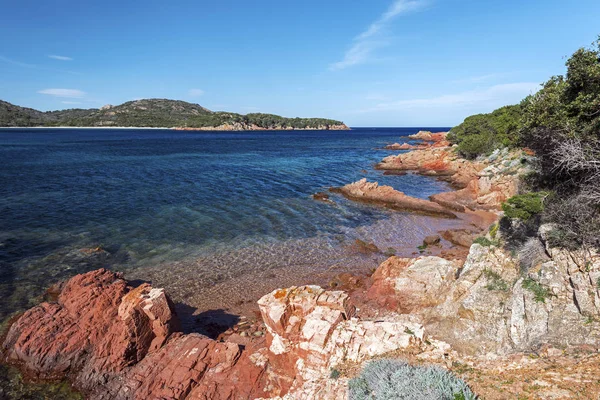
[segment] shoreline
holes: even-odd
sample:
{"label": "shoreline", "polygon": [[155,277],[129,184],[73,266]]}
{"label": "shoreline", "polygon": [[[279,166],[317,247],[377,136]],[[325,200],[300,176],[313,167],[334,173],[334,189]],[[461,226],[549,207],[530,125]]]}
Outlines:
{"label": "shoreline", "polygon": [[[175,301],[174,310],[177,314],[184,332],[190,334],[200,331],[214,338],[229,340],[243,332],[235,327],[227,327],[228,321],[235,320],[245,324],[248,329],[246,338],[253,338],[249,341],[241,340],[247,345],[257,342],[261,343],[265,334],[265,326],[260,317],[256,300],[265,294],[280,287],[288,287],[292,285],[319,285],[331,289],[362,292],[370,283],[370,271],[386,259],[383,249],[371,250],[368,243],[361,244],[357,239],[356,246],[351,252],[364,253],[365,263],[362,267],[355,265],[350,267],[330,268],[318,271],[309,266],[306,270],[292,266],[281,268],[286,279],[272,279],[267,276],[261,283],[260,290],[256,285],[257,278],[247,274],[213,284],[213,290],[198,289],[208,293],[193,301],[185,293],[178,293],[175,288],[167,289]],[[417,209],[394,212],[409,215],[413,218],[430,218],[432,222],[440,220],[453,227],[449,230],[466,230],[470,227],[483,225],[480,216],[462,213],[452,214],[452,220],[439,215],[421,215]],[[129,279],[151,281],[155,287],[172,286],[164,283],[165,274],[158,265],[154,274],[147,268],[126,269],[124,273]],[[454,251],[456,244],[444,238],[442,243],[420,252],[422,255],[431,256],[464,257],[465,250]],[[173,130],[173,128],[112,127],[14,127],[12,129],[140,129]],[[238,287],[242,298],[225,302],[219,299],[218,293],[226,288],[231,288],[232,284]],[[418,239],[412,250],[408,247],[399,251],[398,255],[405,257],[419,256],[417,248],[422,239]],[[176,272],[177,276],[187,276],[185,262],[180,262],[170,268],[170,272]],[[378,312],[376,307],[366,306],[360,314],[366,317]],[[346,197],[351,201],[362,201],[339,192],[338,196]],[[367,201],[374,207],[386,206],[376,201]],[[418,148],[430,151],[426,141]],[[280,270],[268,271],[275,278]],[[188,286],[182,281],[174,287]],[[242,289],[245,287],[257,288],[250,291]],[[204,304],[200,309],[194,305]],[[373,257],[378,258],[377,262],[373,263]],[[481,226],[477,231],[483,231]],[[423,140],[419,137],[412,139]],[[220,312],[214,313],[217,308]]]}
{"label": "shoreline", "polygon": [[[498,152],[475,162],[458,158],[450,146],[440,146],[441,140],[415,150],[386,157],[376,168],[391,171],[406,171],[448,181],[456,190],[431,195],[429,201],[415,203],[414,210],[432,203],[457,215],[452,228],[424,238],[416,253],[389,255],[370,273],[343,272],[333,277],[324,289],[318,286],[298,286],[300,277],[283,273],[288,282],[247,304],[253,317],[225,308],[210,310],[195,317],[202,330],[181,327],[178,307],[171,302],[167,290],[145,283],[128,284],[123,275],[101,269],[76,276],[60,287],[59,303],[44,303],[31,309],[13,323],[3,344],[5,360],[40,379],[65,377],[59,366],[77,359],[83,369],[69,372],[70,383],[94,400],[129,390],[141,397],[196,397],[201,395],[216,400],[233,398],[306,399],[338,399],[365,362],[380,357],[401,357],[415,364],[439,365],[463,377],[476,394],[490,400],[502,399],[506,392],[524,391],[527,380],[517,379],[523,375],[541,380],[548,362],[556,360],[561,366],[558,373],[568,385],[555,386],[561,394],[572,388],[573,367],[579,364],[583,353],[586,367],[600,361],[600,356],[585,347],[600,338],[600,330],[591,333],[600,323],[596,321],[572,326],[579,317],[573,303],[587,306],[582,297],[588,292],[552,281],[556,292],[548,301],[558,304],[545,308],[533,294],[525,291],[524,277],[518,275],[518,260],[496,244],[500,205],[516,193],[519,176],[527,171],[521,153]],[[563,276],[581,286],[591,279],[582,276],[600,267],[600,259],[584,272],[574,266],[578,257],[566,256],[563,250],[551,248],[542,234],[540,239],[551,261],[540,266],[552,270],[540,274],[541,278]],[[364,198],[375,204],[415,200],[388,186],[359,182],[343,186],[352,188],[353,201]],[[357,240],[354,247],[369,257],[382,252],[373,244]],[[591,395],[600,385],[579,382],[575,389]],[[203,291],[184,276],[180,284],[184,290]],[[241,281],[236,290],[246,296],[250,293],[251,281]],[[106,348],[105,338],[125,336],[126,340]],[[328,280],[324,274],[309,273],[300,279]],[[211,365],[200,373],[187,361],[193,354],[194,365]],[[548,330],[541,340],[537,321],[542,321]],[[531,351],[542,339],[544,345],[532,360]],[[218,293],[232,283],[226,280],[214,288]],[[581,369],[575,373],[593,377],[595,372]],[[174,295],[186,307],[186,293]],[[82,317],[86,325],[68,328]],[[141,356],[132,361],[127,358],[132,350]],[[103,302],[104,294],[116,300],[115,304]],[[109,356],[113,361],[109,371],[103,361]],[[566,337],[561,329],[565,323],[571,329]],[[230,319],[227,325],[219,325],[218,318]],[[62,350],[65,340],[71,345],[69,352]],[[176,266],[168,272],[181,276]]]}
{"label": "shoreline", "polygon": [[135,127],[101,126],[85,127],[63,126],[33,126],[31,127],[0,127],[0,130],[9,129],[92,129],[114,129],[123,130],[127,129],[138,130],[164,130],[187,131],[193,131],[208,132],[221,131],[225,132],[229,131],[234,132],[272,131],[349,131],[353,129],[347,126],[345,129],[307,128],[294,128],[290,129],[284,128],[279,129],[271,128],[249,129],[221,129],[218,127],[194,128],[178,127]]}

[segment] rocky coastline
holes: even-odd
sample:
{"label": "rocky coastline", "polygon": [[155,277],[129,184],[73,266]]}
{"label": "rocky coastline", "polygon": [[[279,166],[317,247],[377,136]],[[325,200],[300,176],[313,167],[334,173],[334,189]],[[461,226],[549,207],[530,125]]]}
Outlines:
{"label": "rocky coastline", "polygon": [[337,130],[335,131],[351,130],[348,126],[344,124],[324,125],[320,125],[314,128],[310,127],[301,128],[287,127],[282,126],[282,127],[267,128],[259,126],[255,124],[237,123],[231,124],[223,124],[218,126],[196,127],[176,127],[171,129],[179,131],[284,131],[282,130],[292,131],[301,130],[299,131],[314,130]]}
{"label": "rocky coastline", "polygon": [[[525,267],[522,254],[514,254],[498,245],[498,220],[502,203],[519,192],[519,177],[528,171],[529,156],[519,151],[498,151],[474,162],[458,158],[443,133],[420,132],[411,139],[424,141],[407,152],[389,156],[375,167],[380,170],[424,174],[450,182],[456,190],[431,196],[429,200],[417,199],[366,179],[331,190],[352,200],[460,220],[462,228],[440,232],[438,236],[424,238],[421,254],[411,259],[391,255],[367,278],[344,274],[329,290],[316,286],[295,286],[275,290],[259,299],[260,322],[241,321],[213,338],[196,333],[183,333],[174,307],[165,290],[126,281],[122,275],[103,269],[76,276],[52,289],[58,296],[31,309],[15,319],[1,342],[4,361],[19,368],[26,378],[36,381],[66,379],[89,399],[347,399],[348,382],[368,360],[384,357],[401,358],[415,364],[438,365],[461,376],[481,399],[502,399],[518,394],[537,399],[596,398],[600,392],[598,340],[600,336],[600,256],[594,253],[553,248],[548,238],[549,226],[541,226]],[[440,249],[440,237],[452,244],[450,249]],[[326,194],[317,200],[330,201]]]}

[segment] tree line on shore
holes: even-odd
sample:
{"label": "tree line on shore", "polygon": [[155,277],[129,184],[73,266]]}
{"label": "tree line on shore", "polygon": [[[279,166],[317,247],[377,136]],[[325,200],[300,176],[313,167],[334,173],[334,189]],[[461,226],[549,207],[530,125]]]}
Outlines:
{"label": "tree line on shore", "polygon": [[33,109],[17,106],[0,100],[0,126],[17,127],[48,126],[91,127],[104,126],[127,127],[175,127],[198,128],[216,127],[224,125],[237,126],[241,128],[254,126],[266,129],[309,129],[327,128],[333,126],[343,126],[343,122],[324,118],[288,118],[273,114],[259,113],[242,114],[220,111],[214,112],[195,104],[182,101],[163,99],[142,99],[124,103],[116,106],[105,106],[99,109],[72,109],[56,111],[43,112]]}

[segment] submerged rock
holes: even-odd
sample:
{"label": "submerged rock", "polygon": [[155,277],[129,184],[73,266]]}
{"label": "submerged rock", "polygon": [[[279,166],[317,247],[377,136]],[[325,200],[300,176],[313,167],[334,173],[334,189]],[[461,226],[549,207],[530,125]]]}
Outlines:
{"label": "submerged rock", "polygon": [[320,201],[327,203],[335,203],[331,200],[330,200],[329,196],[327,193],[323,192],[316,192],[318,193],[314,193],[311,197],[315,200]]}
{"label": "submerged rock", "polygon": [[424,245],[429,246],[436,245],[440,243],[441,239],[439,235],[429,235],[424,238],[423,243]]}

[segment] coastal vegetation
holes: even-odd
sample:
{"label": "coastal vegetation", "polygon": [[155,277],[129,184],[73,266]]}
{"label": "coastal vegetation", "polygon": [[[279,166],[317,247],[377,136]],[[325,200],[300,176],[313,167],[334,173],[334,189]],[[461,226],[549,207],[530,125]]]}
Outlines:
{"label": "coastal vegetation", "polygon": [[[566,62],[567,71],[565,75],[554,76],[544,83],[538,92],[527,97],[518,105],[503,107],[488,114],[481,114],[469,117],[461,124],[451,130],[448,140],[457,145],[458,154],[470,159],[488,155],[496,149],[504,147],[526,147],[536,155],[536,170],[527,180],[526,193],[511,198],[503,206],[506,218],[519,220],[530,225],[529,232],[536,232],[541,223],[554,223],[555,227],[550,236],[553,245],[572,249],[596,247],[600,246],[600,37],[591,48],[580,48]],[[514,235],[514,225],[505,221],[500,225],[509,231],[508,236]]]}
{"label": "coastal vegetation", "polygon": [[413,366],[401,360],[389,359],[381,359],[367,364],[360,375],[350,380],[349,385],[349,399],[354,400],[361,400],[374,399],[378,400],[391,399],[400,399],[421,400],[431,399],[464,400],[473,400],[477,398],[471,391],[465,382],[444,369],[433,366]]}
{"label": "coastal vegetation", "polygon": [[479,114],[468,117],[465,121],[450,131],[448,138],[450,141],[458,145],[458,152],[464,157],[468,159],[473,159],[480,155],[486,155],[491,153],[496,149],[503,147],[514,147],[518,142],[518,130],[520,125],[521,105],[512,105],[500,108],[488,114]]}
{"label": "coastal vegetation", "polygon": [[214,112],[198,105],[182,101],[162,99],[144,99],[127,102],[117,106],[108,105],[98,109],[73,109],[58,111],[43,112],[36,110],[17,106],[0,100],[0,126],[9,127],[26,127],[41,126],[54,127],[58,126],[73,127],[141,127],[213,128],[224,127],[228,130],[261,129],[329,129],[333,127],[340,129],[346,128],[343,122],[324,118],[288,118],[272,114],[254,113],[244,115],[230,112]]}

